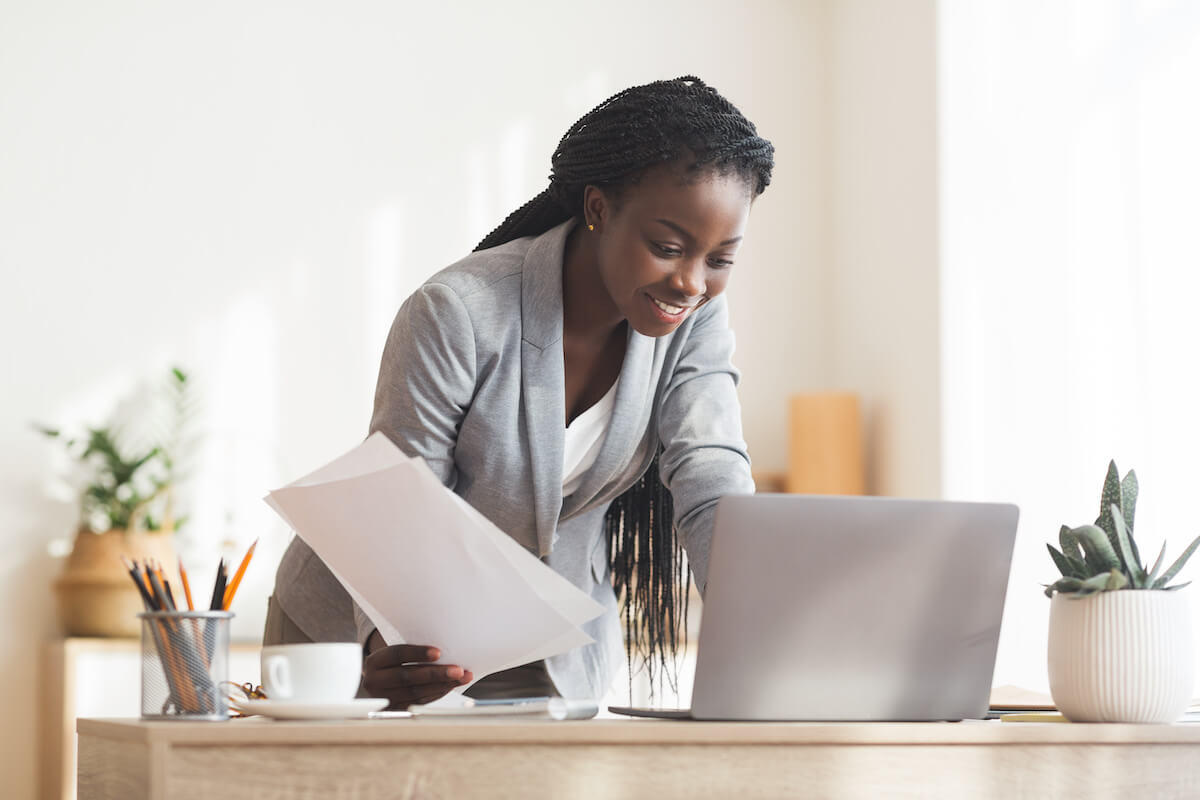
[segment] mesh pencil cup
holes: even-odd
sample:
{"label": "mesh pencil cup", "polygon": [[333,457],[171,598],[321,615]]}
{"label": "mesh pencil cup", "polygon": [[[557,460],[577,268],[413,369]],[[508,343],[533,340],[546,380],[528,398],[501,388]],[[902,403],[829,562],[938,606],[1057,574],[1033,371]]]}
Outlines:
{"label": "mesh pencil cup", "polygon": [[228,718],[228,697],[223,685],[227,682],[231,611],[177,611],[173,612],[145,612],[138,615],[142,621],[141,648],[141,715],[142,719],[223,720]]}

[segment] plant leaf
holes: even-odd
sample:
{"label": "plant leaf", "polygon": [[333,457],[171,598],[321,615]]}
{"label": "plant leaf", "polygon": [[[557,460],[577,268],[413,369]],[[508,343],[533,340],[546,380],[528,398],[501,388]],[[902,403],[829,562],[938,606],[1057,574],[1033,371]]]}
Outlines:
{"label": "plant leaf", "polygon": [[1047,597],[1051,597],[1055,591],[1066,594],[1077,593],[1081,591],[1084,582],[1077,578],[1065,577],[1060,579],[1052,584],[1047,585],[1044,593]]}
{"label": "plant leaf", "polygon": [[1156,589],[1162,589],[1180,570],[1195,551],[1200,544],[1200,536],[1198,536],[1187,548],[1183,553],[1162,576],[1155,581],[1151,588]]}
{"label": "plant leaf", "polygon": [[1191,581],[1188,581],[1181,584],[1178,584],[1165,588],[1166,591],[1175,591],[1183,588],[1191,584]]}
{"label": "plant leaf", "polygon": [[1134,557],[1140,564],[1141,562],[1134,536],[1135,527],[1134,522],[1139,485],[1135,472],[1131,469],[1125,476],[1121,483],[1121,496],[1120,507],[1129,536]]}
{"label": "plant leaf", "polygon": [[1109,572],[1093,576],[1081,582],[1081,587],[1085,589],[1090,589],[1100,591],[1116,590],[1121,589],[1128,585],[1128,580],[1124,573],[1115,568]]}
{"label": "plant leaf", "polygon": [[1120,506],[1121,500],[1121,490],[1119,474],[1115,461],[1110,461],[1104,483],[1101,502],[1100,514],[1095,523],[1107,533],[1114,550],[1118,548],[1115,529],[1111,516],[1111,507],[1115,505]]}
{"label": "plant leaf", "polygon": [[1084,554],[1079,545],[1078,539],[1067,525],[1060,526],[1059,539],[1061,551],[1068,559],[1072,559],[1080,563],[1084,562],[1085,558]]}
{"label": "plant leaf", "polygon": [[1082,578],[1087,576],[1086,569],[1077,569],[1083,565],[1075,561],[1074,565],[1070,559],[1047,542],[1047,547],[1053,560],[1058,568],[1063,577],[1067,577]]}
{"label": "plant leaf", "polygon": [[1085,561],[1093,576],[1107,573],[1113,569],[1121,569],[1122,565],[1105,532],[1100,528],[1094,525],[1086,525],[1072,529],[1072,533],[1077,537],[1085,553]]}
{"label": "plant leaf", "polygon": [[1146,588],[1146,575],[1142,567],[1132,551],[1131,538],[1125,524],[1123,513],[1119,507],[1113,506],[1111,511],[1125,568],[1131,578],[1133,587],[1137,589]]}
{"label": "plant leaf", "polygon": [[1166,542],[1164,541],[1159,554],[1153,566],[1149,571],[1147,578],[1147,582],[1150,586],[1153,584],[1157,576],[1158,570],[1161,568],[1165,554],[1166,546]]}

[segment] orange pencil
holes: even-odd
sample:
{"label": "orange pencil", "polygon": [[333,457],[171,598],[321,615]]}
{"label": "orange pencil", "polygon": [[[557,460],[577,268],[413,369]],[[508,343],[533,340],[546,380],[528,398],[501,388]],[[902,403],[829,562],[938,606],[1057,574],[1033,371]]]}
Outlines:
{"label": "orange pencil", "polygon": [[257,544],[257,538],[249,548],[238,568],[232,580],[226,589],[223,597],[222,610],[228,610],[254,552]]}
{"label": "orange pencil", "polygon": [[[141,570],[141,576],[144,587],[151,598],[154,598],[154,602],[153,611],[164,610],[160,609],[151,584],[149,575],[150,569],[148,561],[144,560]],[[134,561],[135,568],[138,562]]]}
{"label": "orange pencil", "polygon": [[179,572],[185,595],[188,609],[190,611],[194,611],[193,601],[189,583],[186,571],[180,558],[178,565]]}

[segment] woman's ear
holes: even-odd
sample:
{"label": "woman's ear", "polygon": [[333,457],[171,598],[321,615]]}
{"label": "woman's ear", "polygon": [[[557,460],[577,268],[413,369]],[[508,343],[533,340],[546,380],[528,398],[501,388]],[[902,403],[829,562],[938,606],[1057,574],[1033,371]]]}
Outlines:
{"label": "woman's ear", "polygon": [[600,233],[610,220],[613,208],[611,200],[604,190],[597,186],[588,184],[584,189],[583,207],[584,225],[592,232]]}

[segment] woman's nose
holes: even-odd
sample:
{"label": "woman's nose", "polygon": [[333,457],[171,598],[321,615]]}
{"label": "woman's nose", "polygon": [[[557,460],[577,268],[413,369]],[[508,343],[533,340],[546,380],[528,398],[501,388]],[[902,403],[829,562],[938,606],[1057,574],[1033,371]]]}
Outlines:
{"label": "woman's nose", "polygon": [[689,300],[696,299],[704,295],[706,286],[705,275],[705,266],[702,259],[681,259],[672,275],[671,282],[672,287]]}

